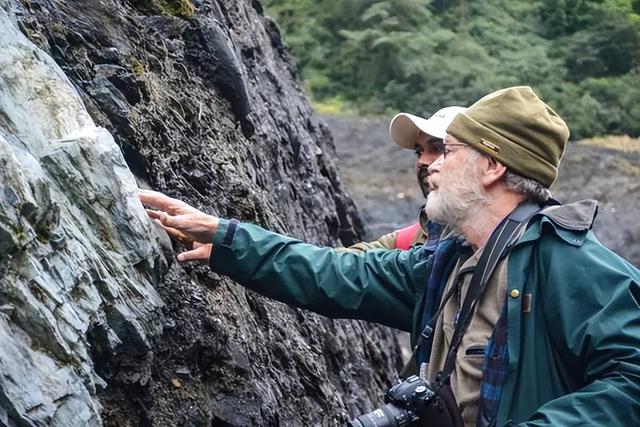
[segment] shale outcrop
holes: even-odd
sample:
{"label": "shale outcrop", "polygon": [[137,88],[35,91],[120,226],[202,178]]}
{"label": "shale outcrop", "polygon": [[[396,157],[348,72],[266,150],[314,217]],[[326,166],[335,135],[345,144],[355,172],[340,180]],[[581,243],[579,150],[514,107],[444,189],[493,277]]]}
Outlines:
{"label": "shale outcrop", "polygon": [[135,195],[138,186],[160,190],[211,213],[258,223],[321,245],[347,245],[362,235],[363,226],[351,199],[346,195],[337,172],[330,132],[309,108],[275,23],[265,15],[258,1],[220,0],[0,0],[0,333],[0,426],[80,426],[332,425],[379,404],[398,362],[398,346],[388,329],[351,321],[333,321],[259,297],[198,265],[177,265],[173,255],[181,249],[150,222]]}

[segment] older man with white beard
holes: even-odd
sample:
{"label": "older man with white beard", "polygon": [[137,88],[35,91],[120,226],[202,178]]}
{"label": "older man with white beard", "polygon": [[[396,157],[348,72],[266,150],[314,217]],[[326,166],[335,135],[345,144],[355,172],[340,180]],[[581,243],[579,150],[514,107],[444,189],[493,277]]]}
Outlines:
{"label": "older man with white beard", "polygon": [[[548,188],[556,178],[558,165],[569,134],[564,121],[528,87],[514,87],[491,93],[457,116],[447,130],[444,155],[431,166],[430,189],[426,207],[429,218],[449,224],[458,234],[441,240],[435,250],[422,247],[406,251],[370,251],[359,255],[318,247],[250,225],[206,215],[179,201],[154,192],[141,192],[141,201],[156,208],[148,213],[177,238],[194,241],[195,249],[178,255],[178,261],[208,260],[211,268],[266,296],[333,317],[364,319],[409,331],[418,347],[415,356],[423,375],[443,396],[452,391],[459,420],[466,426],[520,425],[533,426],[586,425],[619,426],[640,425],[640,271],[601,245],[590,230],[598,207],[591,200],[561,206],[549,198]],[[426,410],[424,417],[438,415]]]}

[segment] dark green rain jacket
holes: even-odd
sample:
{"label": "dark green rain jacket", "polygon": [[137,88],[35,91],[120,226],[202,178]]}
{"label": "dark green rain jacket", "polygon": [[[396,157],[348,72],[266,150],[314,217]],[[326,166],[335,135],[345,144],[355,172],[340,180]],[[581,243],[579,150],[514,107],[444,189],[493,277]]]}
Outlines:
{"label": "dark green rain jacket", "polygon": [[[533,217],[527,229],[508,257],[507,328],[509,362],[498,411],[497,425],[550,426],[640,426],[640,271],[629,263],[600,244],[590,229],[597,209],[595,202],[585,201],[567,205],[550,207]],[[425,283],[433,264],[429,262],[430,252],[420,247],[407,251],[370,251],[358,254],[317,247],[263,229],[254,225],[222,220],[214,237],[210,264],[213,269],[266,296],[334,318],[358,318],[412,332],[414,339],[422,316]]]}

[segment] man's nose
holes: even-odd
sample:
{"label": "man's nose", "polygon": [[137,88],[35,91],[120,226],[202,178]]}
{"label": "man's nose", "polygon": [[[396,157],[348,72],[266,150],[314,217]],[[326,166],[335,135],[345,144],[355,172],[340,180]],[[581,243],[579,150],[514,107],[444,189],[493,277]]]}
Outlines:
{"label": "man's nose", "polygon": [[417,162],[420,167],[420,165],[425,166],[429,166],[433,161],[433,155],[429,155],[426,151],[426,150],[422,152],[418,158]]}

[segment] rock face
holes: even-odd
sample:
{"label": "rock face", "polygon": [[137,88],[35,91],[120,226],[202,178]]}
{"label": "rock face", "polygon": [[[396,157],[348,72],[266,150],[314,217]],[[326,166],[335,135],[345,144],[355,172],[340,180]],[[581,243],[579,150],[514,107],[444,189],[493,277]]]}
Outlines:
{"label": "rock face", "polygon": [[265,16],[258,1],[120,0],[0,0],[0,361],[0,425],[18,426],[135,425],[331,425],[378,405],[398,363],[398,348],[390,330],[351,321],[332,321],[264,299],[199,266],[174,264],[172,254],[180,249],[150,223],[134,194],[138,185],[161,190],[212,213],[254,222],[320,244],[348,244],[362,235],[362,222],[341,184],[333,158],[333,142],[325,125],[311,114],[273,20]]}

